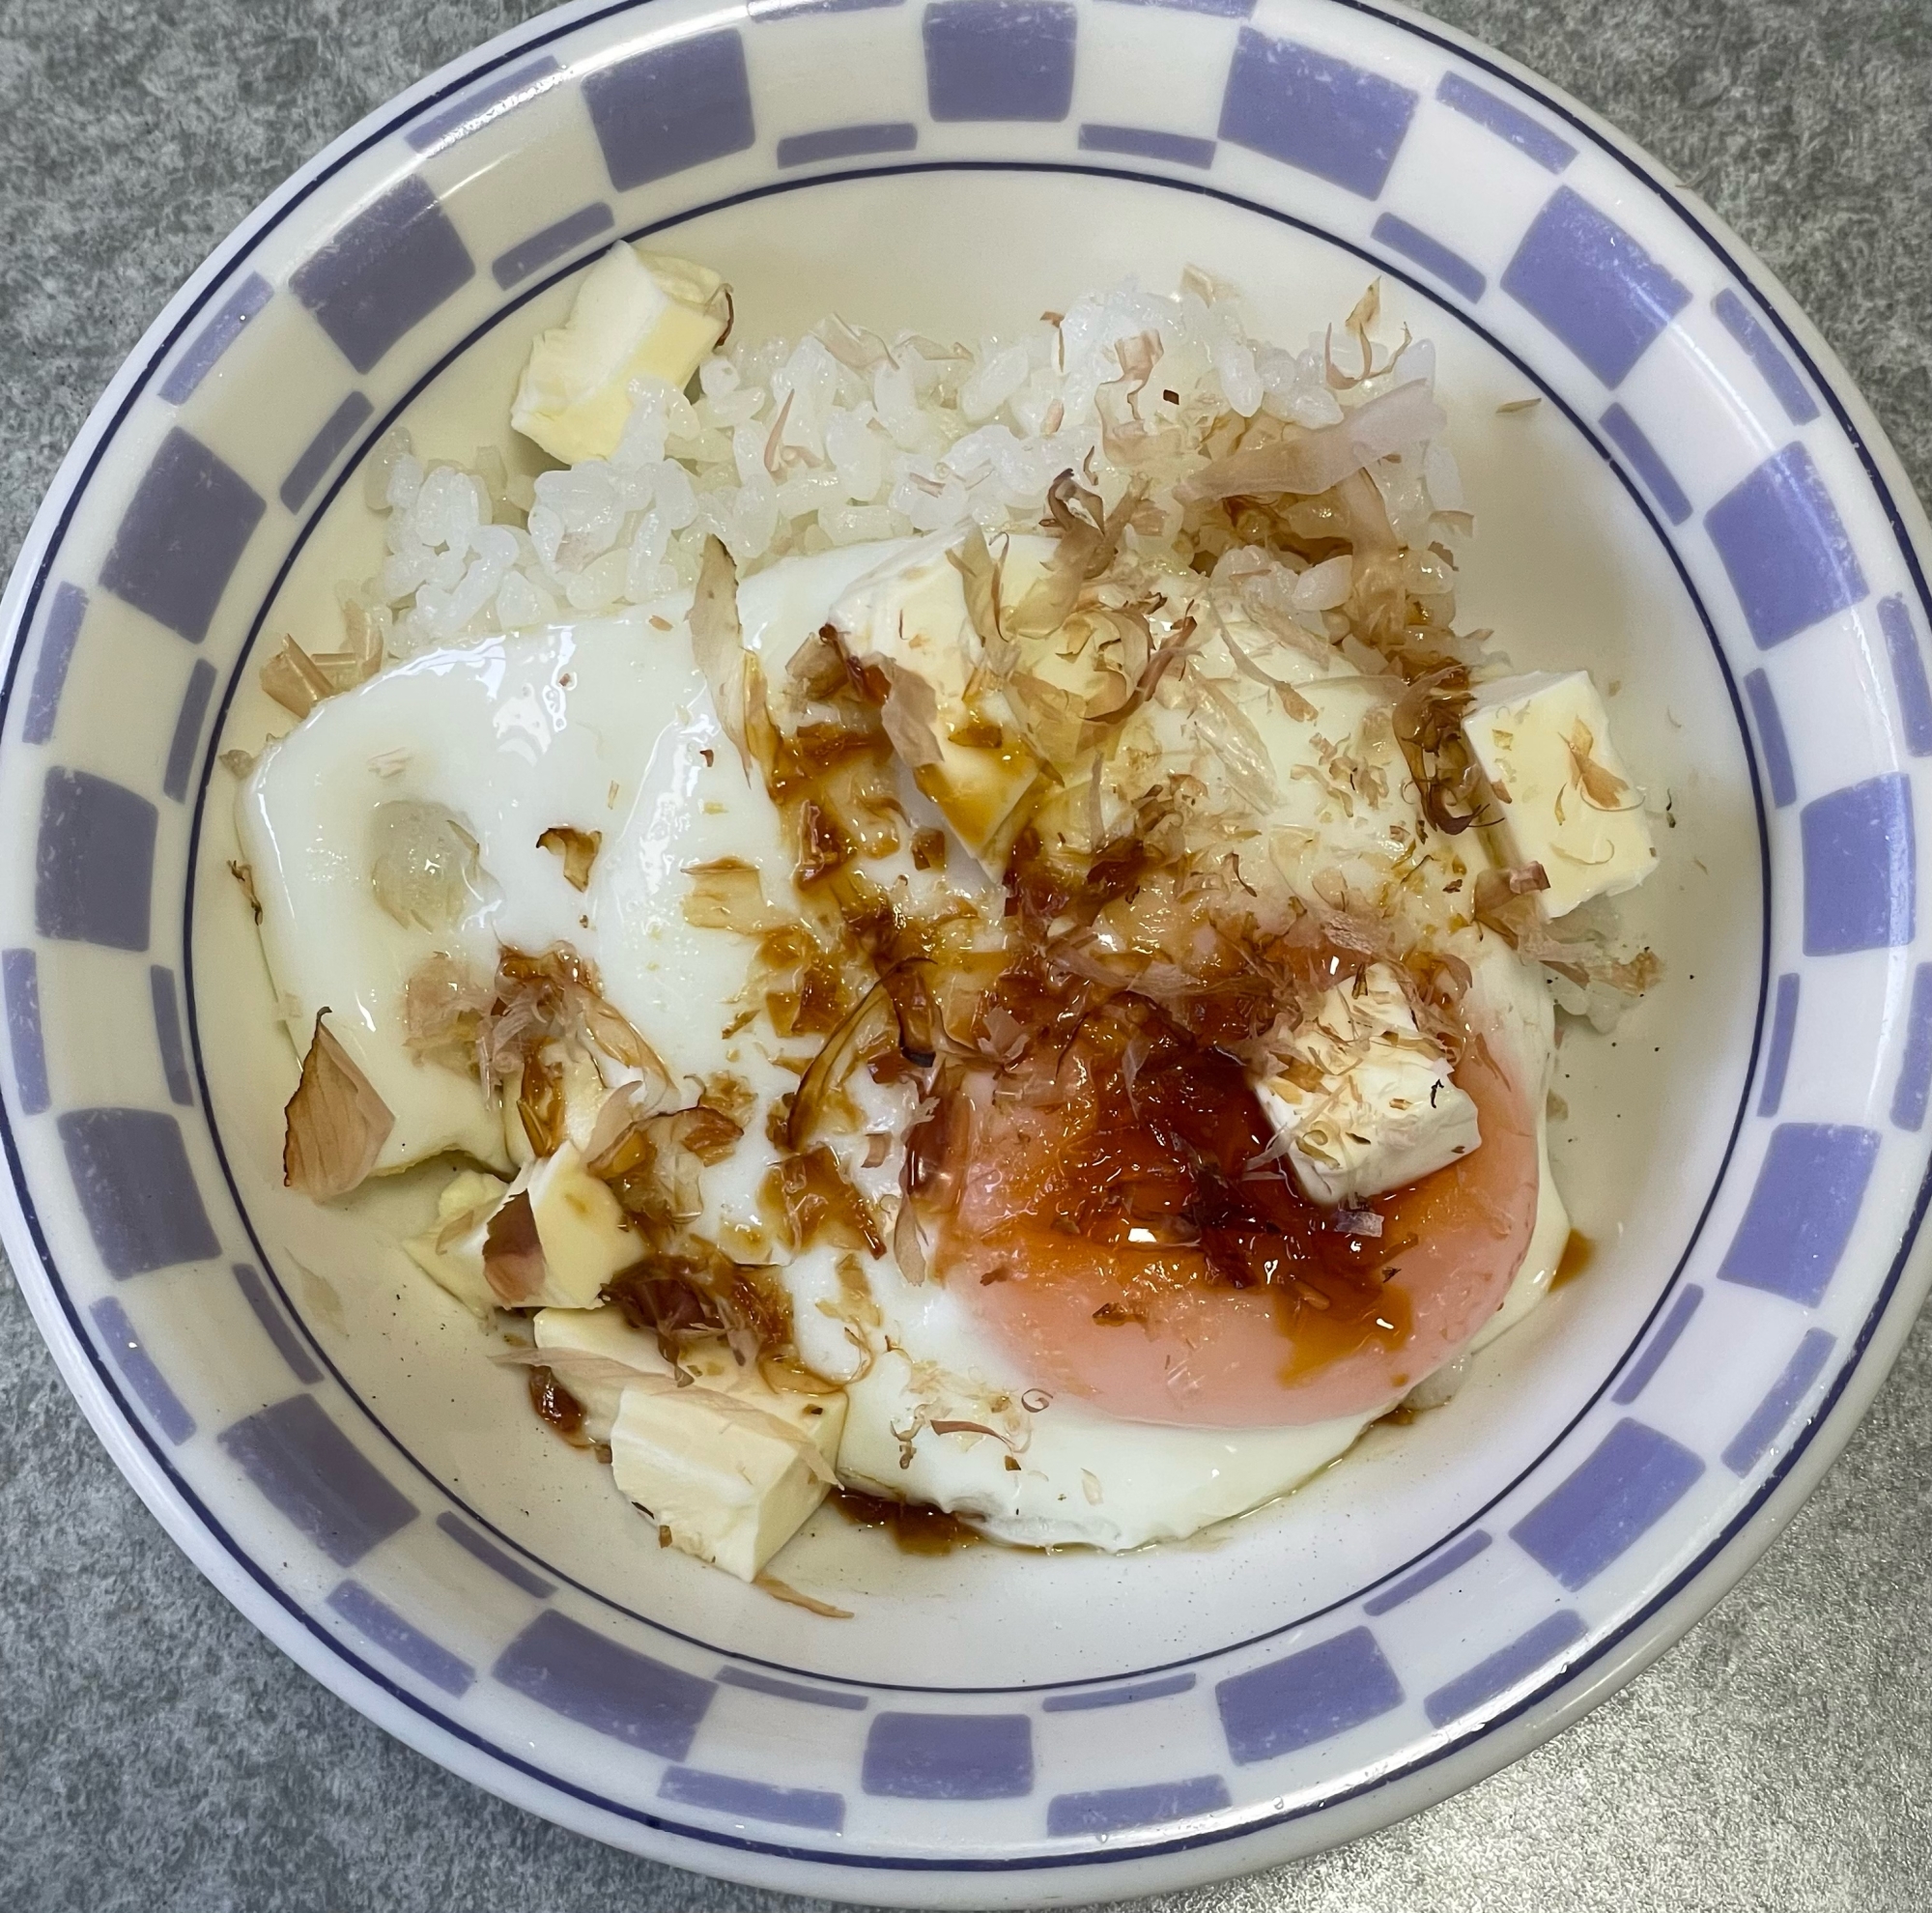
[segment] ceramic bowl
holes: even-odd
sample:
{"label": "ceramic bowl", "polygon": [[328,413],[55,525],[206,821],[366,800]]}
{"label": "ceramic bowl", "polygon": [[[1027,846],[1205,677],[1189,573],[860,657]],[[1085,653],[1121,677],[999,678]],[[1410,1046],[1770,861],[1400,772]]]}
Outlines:
{"label": "ceramic bowl", "polygon": [[[17,823],[0,854],[7,1250],[58,1361],[106,1444],[174,1537],[253,1622],[355,1707],[459,1774],[577,1830],[704,1871],[858,1900],[982,1905],[1124,1898],[1279,1861],[1384,1824],[1495,1768],[1574,1718],[1660,1652],[1741,1572],[1847,1439],[1920,1300],[1932,1009],[1914,816],[1932,792],[1924,521],[1866,408],[1762,266],[1662,169],[1550,88],[1419,16],[1340,0],[649,1],[553,13],[425,81],[345,136],[251,216],[171,303],[116,378],[59,473],[9,585],[0,800]],[[855,1617],[821,1618],[661,1551],[595,1467],[547,1435],[478,1337],[392,1246],[428,1197],[403,1185],[348,1214],[313,1209],[279,1186],[280,1106],[295,1074],[237,882],[224,747],[257,748],[269,723],[251,662],[376,562],[357,462],[399,418],[431,456],[509,444],[506,401],[525,349],[605,245],[646,233],[726,272],[747,328],[794,331],[833,309],[881,328],[975,336],[1131,273],[1158,288],[1193,262],[1242,286],[1256,330],[1298,345],[1380,276],[1390,318],[1433,338],[1479,530],[1462,601],[1523,667],[1586,664],[1610,692],[1621,749],[1671,808],[1661,871],[1629,910],[1668,974],[1612,1037],[1574,1036],[1562,1050],[1554,1158],[1592,1265],[1484,1355],[1455,1401],[1405,1427],[1383,1426],[1300,1495],[1194,1545],[1132,1556],[908,1555],[824,1515],[785,1557],[786,1578]]]}

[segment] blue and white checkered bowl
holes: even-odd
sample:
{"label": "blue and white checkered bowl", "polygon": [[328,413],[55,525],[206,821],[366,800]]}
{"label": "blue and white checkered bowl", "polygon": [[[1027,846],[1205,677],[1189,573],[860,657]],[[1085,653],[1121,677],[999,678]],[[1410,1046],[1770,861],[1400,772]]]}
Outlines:
{"label": "blue and white checkered bowl", "polygon": [[[259,1627],[372,1719],[478,1784],[583,1832],[708,1871],[857,1899],[983,1905],[1128,1897],[1299,1855],[1406,1813],[1511,1759],[1634,1674],[1734,1581],[1818,1477],[1876,1388],[1922,1295],[1932,993],[1914,818],[1932,797],[1924,520],[1877,427],[1823,343],[1710,212],[1577,106],[1444,30],[1360,0],[633,0],[554,13],[427,81],[350,133],[267,203],[181,292],[117,377],[60,472],[7,590],[0,800],[23,826],[0,864],[7,1248],[47,1340],[102,1439],[174,1537]],[[1158,286],[1193,261],[1244,286],[1257,330],[1296,342],[1381,274],[1389,310],[1434,339],[1482,533],[1464,571],[1463,606],[1524,664],[1585,663],[1613,690],[1620,744],[1672,811],[1661,874],[1631,901],[1670,975],[1615,1035],[1566,1046],[1555,1159],[1595,1265],[1491,1351],[1451,1406],[1371,1440],[1298,1497],[1204,1545],[1117,1559],[984,1551],[919,1560],[825,1517],[785,1569],[858,1617],[821,1619],[659,1551],[591,1465],[550,1441],[465,1325],[372,1228],[303,1205],[278,1187],[279,1105],[293,1072],[237,885],[221,748],[262,738],[250,654],[373,566],[355,467],[397,417],[445,456],[498,436],[521,353],[611,238],[651,233],[728,272],[748,325],[790,330],[834,308],[882,327],[977,334],[1133,271]]]}

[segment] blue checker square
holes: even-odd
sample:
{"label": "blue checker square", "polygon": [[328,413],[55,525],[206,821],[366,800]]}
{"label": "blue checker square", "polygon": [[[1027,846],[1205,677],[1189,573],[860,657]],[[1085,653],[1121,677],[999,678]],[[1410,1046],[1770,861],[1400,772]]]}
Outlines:
{"label": "blue checker square", "polygon": [[469,1664],[438,1643],[372,1593],[352,1580],[341,1583],[330,1596],[327,1605],[377,1646],[446,1693],[461,1698],[474,1682],[474,1672]]}
{"label": "blue checker square", "polygon": [[1762,464],[1706,513],[1706,526],[1739,599],[1754,640],[1760,648],[1770,648],[1866,597],[1868,587],[1846,532],[1807,448],[1796,442]]}
{"label": "blue checker square", "polygon": [[1824,1367],[1835,1345],[1835,1338],[1824,1329],[1808,1329],[1786,1366],[1720,1457],[1725,1467],[1738,1475],[1747,1473],[1771,1447]]}
{"label": "blue checker square", "polygon": [[1219,1775],[1164,1783],[1064,1794],[1049,1801],[1047,1833],[1055,1838],[1102,1836],[1227,1810],[1232,1803],[1227,1784]]}
{"label": "blue checker square", "polygon": [[547,1611],[527,1626],[505,1649],[493,1670],[497,1680],[553,1711],[633,1747],[675,1761],[684,1759],[716,1690],[713,1683],[626,1647],[554,1611]]}
{"label": "blue checker square", "polygon": [[658,1788],[661,1799],[738,1818],[835,1832],[842,1828],[846,1804],[840,1794],[821,1789],[780,1786],[690,1767],[672,1766],[667,1770]]}
{"label": "blue checker square", "polygon": [[622,192],[751,147],[755,134],[743,41],[736,29],[699,35],[636,55],[586,77],[582,90],[613,188]]}
{"label": "blue checker square", "polygon": [[1534,220],[1501,277],[1501,288],[1539,319],[1610,388],[1618,385],[1690,299],[1690,292],[1634,239],[1567,186],[1556,190]]}
{"label": "blue checker square", "polygon": [[1241,31],[1224,98],[1219,136],[1304,170],[1371,200],[1379,196],[1412,118],[1419,96],[1394,81],[1292,41],[1275,40],[1247,27]]}
{"label": "blue checker square", "polygon": [[264,500],[221,459],[189,434],[176,427],[167,434],[135,491],[100,570],[101,586],[192,642],[202,642],[229,581],[266,507]]}
{"label": "blue checker square", "polygon": [[1568,1609],[1557,1612],[1463,1674],[1424,1698],[1424,1712],[1433,1725],[1441,1727],[1475,1710],[1543,1668],[1586,1632],[1580,1617]]}
{"label": "blue checker square", "polygon": [[148,949],[157,812],[155,804],[108,779],[56,767],[45,778],[36,852],[35,921],[41,935],[134,952]]}
{"label": "blue checker square", "polygon": [[1253,1670],[1222,1680],[1215,1692],[1231,1756],[1245,1765],[1317,1744],[1391,1711],[1405,1699],[1403,1687],[1369,1629],[1359,1627]]}
{"label": "blue checker square", "polygon": [[177,1446],[193,1437],[196,1424],[142,1345],[121,1301],[109,1296],[96,1302],[89,1311],[111,1357],[135,1395],[143,1402],[164,1436]]}
{"label": "blue checker square", "polygon": [[867,1740],[861,1785],[870,1795],[929,1800],[975,1800],[1024,1797],[1034,1789],[1034,1764],[1030,1719],[1024,1715],[996,1715],[882,1712],[874,1718]]}
{"label": "blue checker square", "polygon": [[1509,1531],[1514,1541],[1568,1588],[1580,1589],[1610,1564],[1668,1512],[1704,1471],[1703,1459],[1668,1437],[1628,1416],[1616,1423],[1590,1456],[1560,1485]]}
{"label": "blue checker square", "polygon": [[1816,1306],[1826,1293],[1855,1224],[1878,1152],[1878,1133],[1856,1126],[1785,1124],[1776,1128],[1747,1210],[1720,1268],[1718,1279],[1773,1293],[1804,1306]]}
{"label": "blue checker square", "polygon": [[346,1569],[415,1519],[416,1509],[378,1468],[362,1454],[311,1395],[294,1396],[231,1425],[218,1440],[268,1500],[336,1565]]}
{"label": "blue checker square", "polygon": [[1804,888],[1804,949],[1807,955],[1833,955],[1904,946],[1914,940],[1916,918],[1916,838],[1910,779],[1893,772],[1833,791],[1803,807],[1800,814]]}
{"label": "blue checker square", "polygon": [[1060,122],[1071,109],[1078,12],[1062,0],[937,0],[925,10],[923,24],[929,110],[934,121]]}
{"label": "blue checker square", "polygon": [[37,956],[31,949],[8,949],[0,956],[0,987],[4,987],[6,1022],[22,1114],[40,1114],[48,1108],[51,1101],[41,1012]]}
{"label": "blue checker square", "polygon": [[432,190],[420,178],[410,177],[373,203],[292,276],[292,288],[358,374],[367,374],[403,335],[469,281],[476,270],[465,244]]}

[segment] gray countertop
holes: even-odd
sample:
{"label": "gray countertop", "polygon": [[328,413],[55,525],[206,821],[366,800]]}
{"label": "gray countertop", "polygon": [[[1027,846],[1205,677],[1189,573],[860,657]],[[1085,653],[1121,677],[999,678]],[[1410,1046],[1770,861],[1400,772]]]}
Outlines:
{"label": "gray countertop", "polygon": [[[10,1280],[0,1297],[0,1907],[156,1913],[342,1913],[361,1908],[580,1913],[615,1906],[792,1913],[807,1903],[701,1880],[589,1843],[485,1796],[388,1738],[280,1656],[202,1580],[152,1521],[80,1420]],[[1932,1328],[1927,1320],[1842,1460],[1754,1573],[1654,1669],[1550,1745],[1436,1810],[1302,1867],[1178,1898],[1177,1909],[1567,1913],[1577,1908],[1923,1910],[1932,1900]],[[10,563],[39,497],[96,397],[154,314],[213,245],[293,168],[397,89],[540,7],[505,0],[0,0],[0,372],[8,427],[0,451],[0,557]],[[1926,0],[1440,0],[1435,11],[1560,83],[1663,158],[1768,260],[1846,361],[1924,493],[1932,493],[1932,5]]]}

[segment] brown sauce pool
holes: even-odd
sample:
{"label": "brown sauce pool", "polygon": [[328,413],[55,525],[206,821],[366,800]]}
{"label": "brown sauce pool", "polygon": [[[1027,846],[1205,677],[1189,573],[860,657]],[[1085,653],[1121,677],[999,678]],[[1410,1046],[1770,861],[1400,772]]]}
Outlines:
{"label": "brown sauce pool", "polygon": [[1569,1235],[1550,1285],[1551,1293],[1580,1276],[1594,1263],[1596,1248],[1594,1241],[1582,1233],[1573,1229]]}
{"label": "brown sauce pool", "polygon": [[582,1403],[565,1387],[548,1366],[536,1365],[526,1370],[526,1383],[531,1405],[539,1418],[556,1435],[574,1448],[593,1453],[607,1465],[611,1459],[611,1451],[607,1445],[591,1441],[583,1429],[585,1412]]}
{"label": "brown sauce pool", "polygon": [[984,1537],[955,1517],[932,1507],[916,1505],[843,1488],[833,1489],[826,1503],[857,1528],[885,1531],[901,1554],[923,1556],[943,1556],[984,1542]]}

